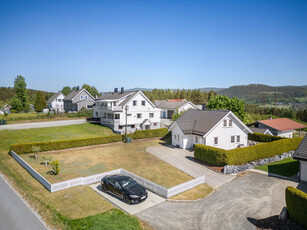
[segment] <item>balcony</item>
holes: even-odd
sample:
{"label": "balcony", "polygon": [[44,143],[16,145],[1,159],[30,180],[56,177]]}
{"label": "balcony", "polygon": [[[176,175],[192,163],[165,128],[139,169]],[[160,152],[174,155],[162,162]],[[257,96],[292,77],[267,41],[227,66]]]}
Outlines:
{"label": "balcony", "polygon": [[123,110],[123,106],[101,106],[100,104],[99,109],[99,110],[110,111],[117,111],[122,112]]}
{"label": "balcony", "polygon": [[115,124],[113,125],[117,124],[120,124],[120,119],[115,119],[101,118],[101,123],[108,124]]}

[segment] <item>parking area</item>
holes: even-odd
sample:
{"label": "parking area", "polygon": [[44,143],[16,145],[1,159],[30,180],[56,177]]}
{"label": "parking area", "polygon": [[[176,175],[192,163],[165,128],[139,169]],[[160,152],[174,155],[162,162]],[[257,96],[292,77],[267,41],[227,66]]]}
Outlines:
{"label": "parking area", "polygon": [[91,188],[99,194],[108,200],[116,206],[126,212],[132,215],[136,214],[147,209],[152,207],[158,204],[163,203],[166,199],[155,194],[150,191],[148,191],[148,197],[144,202],[137,204],[132,204],[130,205],[125,203],[119,198],[109,193],[102,192],[100,183],[98,183],[90,185]]}

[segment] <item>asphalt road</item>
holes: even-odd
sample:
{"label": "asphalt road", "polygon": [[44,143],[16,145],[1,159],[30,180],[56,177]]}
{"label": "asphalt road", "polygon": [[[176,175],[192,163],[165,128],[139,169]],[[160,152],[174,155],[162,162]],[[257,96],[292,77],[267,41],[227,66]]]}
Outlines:
{"label": "asphalt road", "polygon": [[165,202],[137,214],[140,219],[146,222],[155,229],[176,229],[194,230],[198,229],[215,230],[225,229],[232,230],[236,230],[257,229],[253,223],[258,220],[279,214],[282,209],[285,205],[285,189],[288,185],[295,187],[299,184],[295,182],[279,179],[256,173],[248,173],[244,176],[240,176],[217,189],[212,195],[202,200],[191,202]]}
{"label": "asphalt road", "polygon": [[53,121],[41,122],[35,122],[25,123],[6,125],[0,125],[0,130],[11,129],[22,129],[39,128],[50,127],[65,126],[69,125],[82,124],[86,123],[86,119],[74,119],[72,120]]}
{"label": "asphalt road", "polygon": [[6,183],[0,175],[0,229],[3,230],[43,230],[47,229],[38,218],[27,206],[24,202]]}

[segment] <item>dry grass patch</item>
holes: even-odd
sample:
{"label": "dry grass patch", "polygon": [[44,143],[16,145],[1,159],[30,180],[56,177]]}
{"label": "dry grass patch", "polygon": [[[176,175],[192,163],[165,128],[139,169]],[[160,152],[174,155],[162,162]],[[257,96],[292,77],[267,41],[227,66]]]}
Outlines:
{"label": "dry grass patch", "polygon": [[[38,159],[33,158],[33,154],[20,155],[25,160],[36,170],[49,181],[53,183],[84,176],[89,176],[95,174],[120,168],[125,169],[162,186],[169,188],[192,179],[193,178],[156,157],[146,152],[146,147],[153,145],[165,143],[163,141],[156,139],[150,140],[135,140],[130,144],[118,143],[101,146],[94,146],[91,148],[81,148],[39,153]],[[42,156],[52,156],[53,160],[59,160],[61,170],[58,176],[48,174],[52,167],[41,164],[43,161]]]}
{"label": "dry grass patch", "polygon": [[195,187],[194,188],[177,195],[170,198],[170,199],[175,200],[195,200],[199,199],[204,198],[210,194],[213,190],[213,188],[206,184],[202,184]]}

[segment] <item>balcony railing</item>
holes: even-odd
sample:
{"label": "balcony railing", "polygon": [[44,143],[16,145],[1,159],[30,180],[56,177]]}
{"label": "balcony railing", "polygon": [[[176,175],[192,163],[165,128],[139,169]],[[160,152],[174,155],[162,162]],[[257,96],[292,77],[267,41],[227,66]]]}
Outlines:
{"label": "balcony railing", "polygon": [[123,111],[123,106],[101,106],[100,104],[99,109],[99,110],[103,110],[116,111]]}

